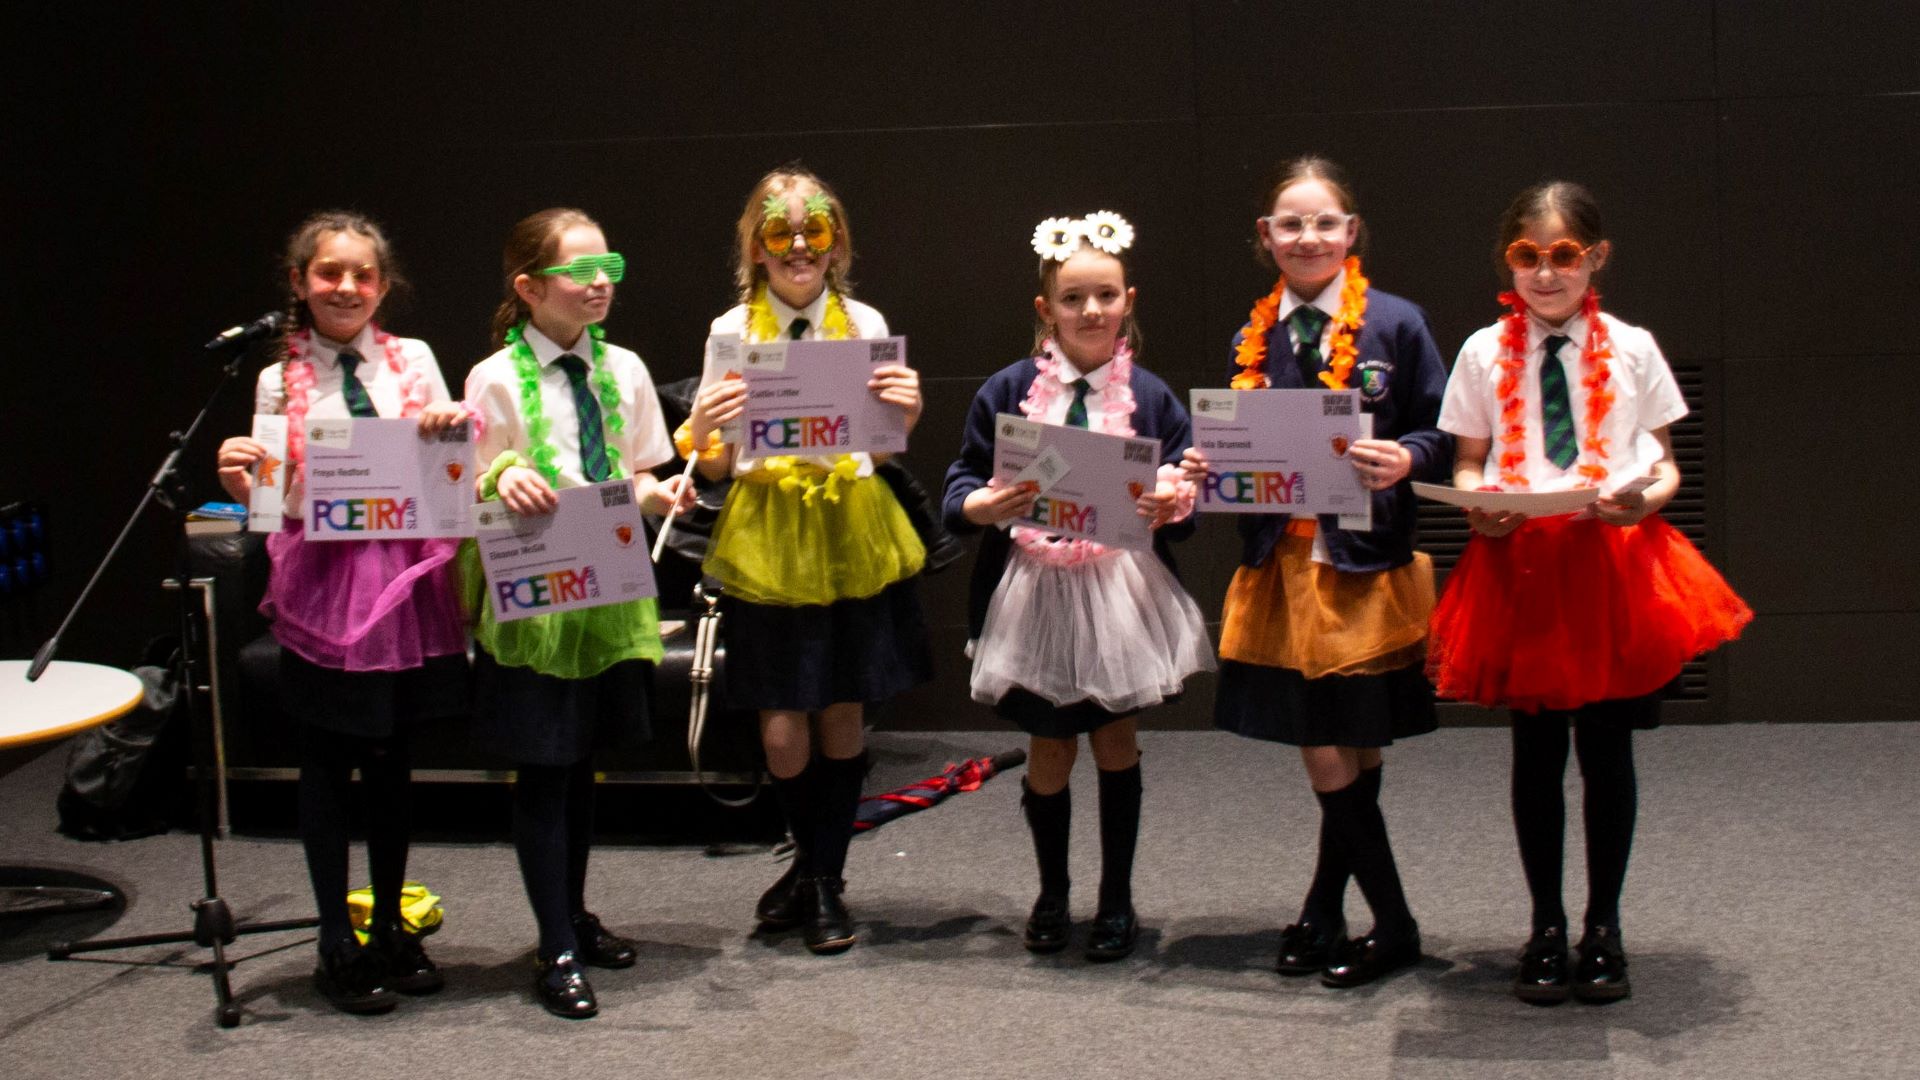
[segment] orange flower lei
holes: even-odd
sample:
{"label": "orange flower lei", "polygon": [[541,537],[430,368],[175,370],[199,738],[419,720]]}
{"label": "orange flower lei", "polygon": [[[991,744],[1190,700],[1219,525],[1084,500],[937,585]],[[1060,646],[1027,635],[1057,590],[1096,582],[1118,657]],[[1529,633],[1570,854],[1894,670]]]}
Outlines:
{"label": "orange flower lei", "polygon": [[[1522,490],[1531,486],[1521,471],[1525,459],[1524,399],[1521,395],[1528,348],[1527,309],[1520,295],[1510,291],[1500,294],[1499,300],[1511,310],[1502,316],[1501,351],[1497,363],[1502,372],[1496,389],[1501,406],[1499,442],[1502,448],[1498,460],[1501,487]],[[1583,480],[1582,487],[1596,487],[1610,474],[1604,464],[1609,452],[1608,440],[1600,433],[1616,396],[1608,387],[1612,375],[1607,361],[1612,357],[1609,336],[1600,315],[1599,296],[1591,287],[1582,300],[1581,312],[1588,325],[1582,355],[1582,384],[1587,391],[1581,459],[1575,467]]]}
{"label": "orange flower lei", "polygon": [[[1369,281],[1362,275],[1359,257],[1349,257],[1344,261],[1345,279],[1329,345],[1329,370],[1318,373],[1320,380],[1330,389],[1347,390],[1349,377],[1357,359],[1354,336],[1364,323]],[[1265,371],[1268,333],[1274,326],[1286,283],[1283,275],[1270,293],[1255,303],[1233,359],[1243,370],[1232,378],[1230,385],[1232,389],[1257,389],[1271,387],[1271,381]]]}

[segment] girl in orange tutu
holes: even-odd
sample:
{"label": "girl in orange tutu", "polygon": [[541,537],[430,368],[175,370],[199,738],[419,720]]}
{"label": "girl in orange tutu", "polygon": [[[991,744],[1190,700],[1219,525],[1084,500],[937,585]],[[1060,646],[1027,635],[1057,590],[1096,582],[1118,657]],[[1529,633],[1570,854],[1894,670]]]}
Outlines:
{"label": "girl in orange tutu", "polygon": [[[1637,801],[1631,730],[1655,726],[1659,691],[1690,659],[1738,635],[1752,613],[1691,544],[1657,515],[1680,486],[1667,428],[1688,412],[1668,365],[1650,334],[1601,312],[1591,281],[1611,255],[1594,198],[1579,184],[1552,181],[1521,192],[1502,219],[1498,251],[1510,314],[1467,339],[1449,381],[1438,425],[1458,440],[1453,483],[1460,489],[1545,492],[1597,487],[1601,496],[1581,514],[1531,519],[1520,513],[1468,512],[1475,533],[1434,613],[1427,671],[1441,695],[1513,710],[1512,807],[1533,908],[1533,933],[1522,954],[1514,993],[1530,1003],[1616,1001],[1630,993],[1617,910],[1631,843]],[[1561,889],[1564,812],[1562,789],[1570,726],[1583,777],[1589,892],[1578,962],[1570,966]]]}
{"label": "girl in orange tutu", "polygon": [[[1321,812],[1316,868],[1298,919],[1283,930],[1275,969],[1286,975],[1317,975],[1329,987],[1357,987],[1419,960],[1419,929],[1405,898],[1379,800],[1384,746],[1436,729],[1433,695],[1423,673],[1426,630],[1435,600],[1431,560],[1414,549],[1415,499],[1409,480],[1440,480],[1451,468],[1452,440],[1435,426],[1447,375],[1421,308],[1369,285],[1359,258],[1365,235],[1353,195],[1334,164],[1307,156],[1284,165],[1256,223],[1258,256],[1281,273],[1269,294],[1257,302],[1235,340],[1233,388],[1357,389],[1375,436],[1354,442],[1347,454],[1372,497],[1371,529],[1344,529],[1335,515],[1239,514],[1244,550],[1223,607],[1215,723],[1242,736],[1296,745]],[[1348,938],[1343,904],[1350,878],[1358,884],[1375,920],[1366,934]],[[1185,464],[1197,483],[1210,466],[1198,448],[1187,450]]]}

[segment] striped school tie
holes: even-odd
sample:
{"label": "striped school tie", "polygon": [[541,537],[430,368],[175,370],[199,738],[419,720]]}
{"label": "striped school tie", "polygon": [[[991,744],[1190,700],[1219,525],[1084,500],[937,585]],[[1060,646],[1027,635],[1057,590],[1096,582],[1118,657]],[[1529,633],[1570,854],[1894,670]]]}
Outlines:
{"label": "striped school tie", "polygon": [[588,383],[586,362],[576,355],[564,354],[555,361],[565,372],[570,383],[579,425],[580,450],[583,473],[589,482],[598,483],[611,478],[611,468],[605,445],[601,409]]}
{"label": "striped school tie", "polygon": [[337,358],[342,374],[342,392],[351,416],[357,418],[373,418],[379,415],[362,381],[357,377],[356,368],[364,359],[357,351],[350,348],[339,351]]}
{"label": "striped school tie", "polygon": [[1571,339],[1563,335],[1549,335],[1544,342],[1545,354],[1540,371],[1540,381],[1543,439],[1547,456],[1559,469],[1571,468],[1577,457],[1577,448],[1567,376],[1559,357],[1560,348],[1571,343]]}

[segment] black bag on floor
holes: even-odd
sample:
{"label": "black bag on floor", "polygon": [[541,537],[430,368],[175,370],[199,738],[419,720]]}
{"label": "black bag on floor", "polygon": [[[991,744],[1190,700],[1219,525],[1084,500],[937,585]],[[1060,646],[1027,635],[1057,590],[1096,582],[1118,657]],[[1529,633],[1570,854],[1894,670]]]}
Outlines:
{"label": "black bag on floor", "polygon": [[141,703],[122,717],[78,735],[69,751],[65,782],[56,802],[60,832],[76,839],[95,841],[129,840],[162,833],[170,827],[169,814],[176,809],[181,786],[173,782],[179,773],[156,761],[181,764],[177,738],[169,738],[169,727],[178,710],[180,694],[173,666],[150,663],[131,669],[146,689]]}

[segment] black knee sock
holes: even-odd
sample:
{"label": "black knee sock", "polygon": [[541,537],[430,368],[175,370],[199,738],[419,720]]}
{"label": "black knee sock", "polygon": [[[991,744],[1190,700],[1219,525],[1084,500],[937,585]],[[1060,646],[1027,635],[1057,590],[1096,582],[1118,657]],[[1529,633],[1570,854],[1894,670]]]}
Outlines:
{"label": "black knee sock", "polygon": [[785,815],[789,832],[794,844],[793,862],[797,875],[803,877],[810,876],[810,851],[814,842],[813,767],[811,762],[798,773],[788,778],[770,776],[775,795]]}
{"label": "black knee sock", "polygon": [[[1338,927],[1344,925],[1344,902],[1350,871],[1343,847],[1333,835],[1323,793],[1315,792],[1316,798],[1321,804],[1321,812],[1316,869],[1298,920],[1301,924],[1319,927]],[[1381,766],[1360,770],[1357,783],[1360,791],[1377,802],[1381,778]]]}
{"label": "black knee sock", "polygon": [[1584,812],[1589,890],[1586,926],[1619,927],[1619,901],[1628,865],[1637,809],[1637,785],[1631,745],[1632,729],[1625,723],[1593,720],[1582,714],[1575,720],[1575,749],[1584,782]]}
{"label": "black knee sock", "polygon": [[368,860],[374,897],[372,917],[376,924],[401,921],[401,892],[405,879],[411,832],[410,765],[409,748],[403,736],[368,742],[360,756],[361,780],[366,795]]}
{"label": "black knee sock", "polygon": [[1569,743],[1567,718],[1565,713],[1546,711],[1536,714],[1515,713],[1512,717],[1513,760],[1511,778],[1511,804],[1521,861],[1532,900],[1533,932],[1566,926],[1566,917],[1562,900],[1563,853],[1565,824],[1563,781]]}
{"label": "black knee sock", "polygon": [[578,947],[571,925],[568,898],[568,835],[566,817],[570,766],[521,765],[514,786],[512,824],[513,839],[524,884],[539,930],[539,956],[549,959]]}
{"label": "black knee sock", "polygon": [[809,771],[816,776],[811,802],[815,809],[811,858],[814,876],[832,879],[842,878],[855,815],[857,811],[867,766],[866,754],[848,759],[821,757]]}
{"label": "black knee sock", "polygon": [[1143,786],[1140,764],[1116,771],[1097,770],[1099,789],[1099,814],[1102,860],[1098,912],[1104,914],[1118,914],[1129,910],[1132,904],[1131,879],[1140,822]]}
{"label": "black knee sock", "polygon": [[1022,806],[1033,840],[1040,880],[1040,892],[1047,896],[1065,898],[1070,892],[1069,860],[1069,843],[1071,824],[1071,786],[1050,795],[1038,795],[1023,781]]}
{"label": "black knee sock", "polygon": [[595,822],[595,771],[590,760],[584,760],[569,768],[567,782],[566,819],[567,853],[567,896],[569,916],[585,913],[585,884]]}
{"label": "black knee sock", "polygon": [[1387,939],[1395,939],[1415,932],[1416,925],[1407,904],[1392,852],[1383,816],[1369,783],[1357,779],[1348,787],[1327,793],[1323,805],[1329,809],[1335,836],[1344,848],[1351,872],[1374,915],[1373,933]]}
{"label": "black knee sock", "polygon": [[318,945],[324,953],[353,940],[346,900],[350,827],[349,796],[353,759],[351,738],[302,725],[300,729],[301,760],[298,787],[298,823],[319,918]]}

